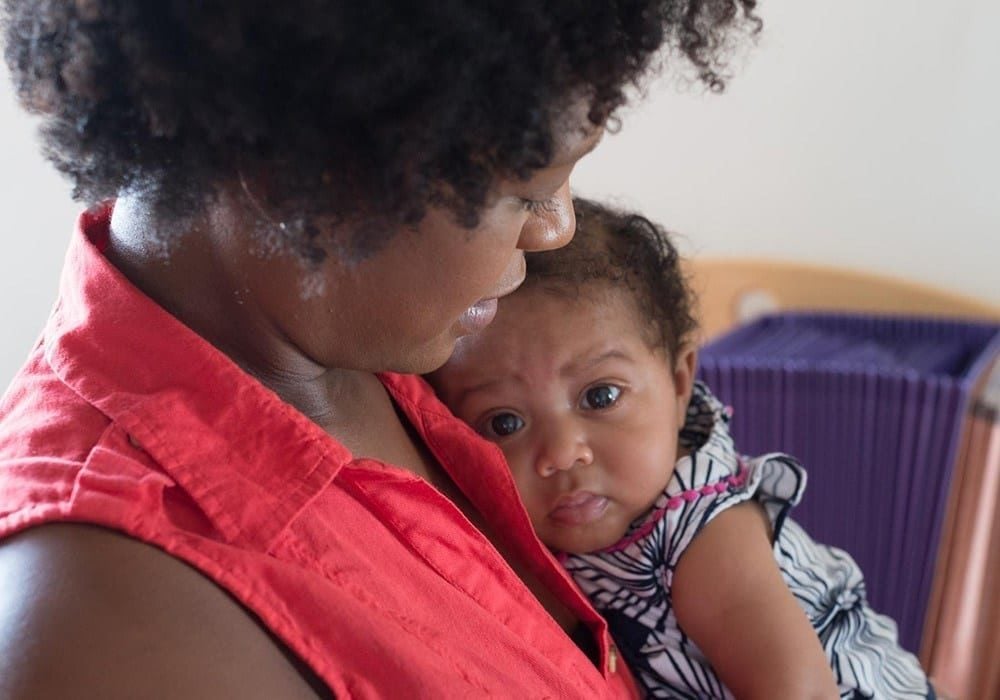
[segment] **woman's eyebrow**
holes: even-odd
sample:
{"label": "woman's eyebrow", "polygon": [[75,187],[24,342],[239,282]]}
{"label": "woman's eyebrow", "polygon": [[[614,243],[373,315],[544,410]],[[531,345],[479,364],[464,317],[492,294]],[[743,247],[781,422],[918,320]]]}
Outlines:
{"label": "woman's eyebrow", "polygon": [[594,151],[604,138],[605,131],[602,127],[598,133],[597,137],[590,140],[590,143],[576,156],[576,160],[580,159]]}
{"label": "woman's eyebrow", "polygon": [[596,149],[603,139],[606,132],[606,128],[602,127],[596,130],[596,135],[591,137],[577,146],[575,150],[568,154],[564,159],[551,163],[549,167],[558,167],[571,164],[581,159]]}

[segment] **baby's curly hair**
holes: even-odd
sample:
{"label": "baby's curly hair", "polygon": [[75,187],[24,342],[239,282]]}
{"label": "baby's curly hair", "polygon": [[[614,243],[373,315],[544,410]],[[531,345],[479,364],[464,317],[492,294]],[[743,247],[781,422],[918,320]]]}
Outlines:
{"label": "baby's curly hair", "polygon": [[523,289],[539,288],[552,293],[575,297],[589,293],[601,294],[595,285],[603,283],[627,289],[634,301],[640,322],[645,321],[648,345],[665,350],[670,358],[676,359],[681,348],[692,340],[698,326],[695,316],[695,297],[680,266],[681,258],[667,231],[639,214],[617,210],[590,200],[574,198],[577,221],[576,235],[568,245],[555,251],[526,254],[527,274]]}
{"label": "baby's curly hair", "polygon": [[525,178],[552,159],[557,116],[572,100],[588,100],[590,122],[602,124],[625,100],[624,90],[638,84],[661,45],[683,57],[709,89],[722,89],[724,60],[734,37],[759,30],[754,0],[609,0],[574,2],[526,0],[333,2],[321,0],[155,0],[3,0],[6,59],[22,106],[44,118],[41,129],[46,156],[74,182],[74,197],[92,204],[130,190],[145,192],[165,214],[178,217],[202,207],[219,183],[247,176],[266,182],[268,217],[285,224],[281,233],[301,251],[316,254],[317,221],[364,222],[347,248],[361,255],[376,249],[396,228],[418,222],[428,205],[447,206],[464,226],[472,227],[497,175]]}

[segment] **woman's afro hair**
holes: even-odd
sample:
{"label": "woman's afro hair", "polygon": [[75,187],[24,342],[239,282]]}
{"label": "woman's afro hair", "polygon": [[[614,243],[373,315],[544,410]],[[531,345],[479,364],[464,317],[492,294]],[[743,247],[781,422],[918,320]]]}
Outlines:
{"label": "woman's afro hair", "polygon": [[131,190],[148,193],[163,213],[179,218],[203,205],[221,183],[244,177],[265,183],[262,207],[301,251],[316,253],[317,221],[341,220],[367,223],[355,229],[348,248],[360,255],[375,249],[394,229],[420,220],[427,205],[448,206],[462,225],[472,227],[497,175],[525,178],[552,158],[560,113],[572,102],[586,99],[592,124],[606,121],[664,46],[713,91],[723,88],[723,62],[735,37],[758,30],[754,0],[477,0],[473,1],[173,0],[4,0],[5,57],[23,107],[41,116],[45,155],[74,181],[74,197],[92,204]]}
{"label": "woman's afro hair", "polygon": [[636,314],[648,345],[664,351],[675,360],[681,348],[694,340],[698,328],[695,313],[695,298],[681,266],[681,258],[668,231],[639,214],[620,210],[589,200],[576,197],[574,204],[577,221],[576,235],[568,245],[555,251],[526,254],[527,272],[524,289],[538,289],[575,299],[605,294],[608,285],[626,291],[633,301]]}

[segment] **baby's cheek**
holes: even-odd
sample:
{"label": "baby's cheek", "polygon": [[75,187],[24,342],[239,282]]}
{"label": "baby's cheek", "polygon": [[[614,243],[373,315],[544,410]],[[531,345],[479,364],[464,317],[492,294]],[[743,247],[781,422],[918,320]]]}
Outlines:
{"label": "baby's cheek", "polygon": [[523,501],[530,503],[536,501],[537,489],[537,485],[531,475],[525,471],[522,466],[508,460],[508,462],[511,466],[511,470],[514,481]]}
{"label": "baby's cheek", "polygon": [[531,479],[531,475],[530,462],[525,450],[519,449],[514,445],[500,445],[500,446],[513,477],[519,488],[523,486],[527,488]]}
{"label": "baby's cheek", "polygon": [[511,463],[512,475],[519,494],[533,522],[544,517],[543,506],[538,481],[528,469],[520,467],[515,463]]}

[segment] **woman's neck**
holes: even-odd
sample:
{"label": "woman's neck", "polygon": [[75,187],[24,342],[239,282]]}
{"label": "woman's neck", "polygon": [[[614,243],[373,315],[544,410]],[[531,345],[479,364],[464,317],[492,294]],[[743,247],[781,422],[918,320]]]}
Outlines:
{"label": "woman's neck", "polygon": [[232,229],[234,224],[215,214],[192,218],[182,230],[172,230],[159,224],[150,205],[136,196],[125,196],[115,204],[106,257],[138,288],[196,333],[231,358],[248,373],[353,450],[371,442],[365,435],[376,417],[386,418],[385,403],[388,399],[380,382],[370,371],[324,367],[298,348],[269,316],[266,309],[243,291],[249,287],[237,256],[232,251],[242,245],[249,248],[251,241],[241,241]]}

